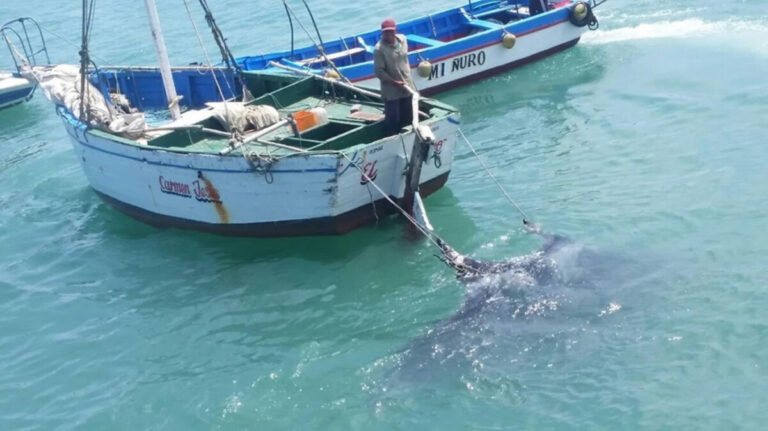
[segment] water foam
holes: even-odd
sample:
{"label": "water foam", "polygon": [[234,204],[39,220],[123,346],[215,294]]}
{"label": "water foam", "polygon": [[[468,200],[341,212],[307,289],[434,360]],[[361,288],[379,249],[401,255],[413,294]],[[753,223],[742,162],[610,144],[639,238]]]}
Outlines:
{"label": "water foam", "polygon": [[761,34],[768,37],[768,25],[761,22],[738,20],[716,21],[707,21],[697,18],[690,18],[681,20],[646,23],[614,29],[590,32],[581,37],[584,44],[598,45],[637,40],[652,39],[701,37],[716,34],[732,35],[743,40],[745,45],[750,45],[761,39],[748,38],[744,33]]}

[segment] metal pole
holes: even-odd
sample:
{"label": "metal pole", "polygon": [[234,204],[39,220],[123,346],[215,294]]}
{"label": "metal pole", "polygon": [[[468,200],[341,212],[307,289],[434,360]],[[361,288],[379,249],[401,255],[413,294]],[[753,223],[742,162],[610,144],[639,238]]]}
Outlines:
{"label": "metal pole", "polygon": [[363,89],[359,87],[322,76],[312,73],[312,72],[284,65],[270,60],[269,65],[275,67],[306,76],[309,76],[319,80],[333,84],[372,98],[381,99],[380,94]]}
{"label": "metal pole", "polygon": [[178,98],[173,80],[171,69],[162,33],[158,14],[155,2],[155,0],[145,0],[146,7],[150,22],[151,29],[159,64],[168,104],[169,109],[174,120],[180,119],[181,115],[180,109],[178,105]]}

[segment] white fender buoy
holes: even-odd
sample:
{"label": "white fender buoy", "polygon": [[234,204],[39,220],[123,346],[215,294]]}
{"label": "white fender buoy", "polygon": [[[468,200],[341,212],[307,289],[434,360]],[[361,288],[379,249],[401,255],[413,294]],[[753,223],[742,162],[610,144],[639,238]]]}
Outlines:
{"label": "white fender buoy", "polygon": [[502,44],[506,49],[510,49],[514,47],[516,43],[516,37],[515,35],[511,33],[505,32],[503,35],[502,40]]}
{"label": "white fender buoy", "polygon": [[574,17],[577,21],[581,21],[585,19],[588,13],[588,9],[585,3],[577,3],[573,8],[573,13]]}
{"label": "white fender buoy", "polygon": [[430,76],[432,71],[432,63],[426,60],[422,60],[418,65],[417,70],[420,77],[426,78]]}

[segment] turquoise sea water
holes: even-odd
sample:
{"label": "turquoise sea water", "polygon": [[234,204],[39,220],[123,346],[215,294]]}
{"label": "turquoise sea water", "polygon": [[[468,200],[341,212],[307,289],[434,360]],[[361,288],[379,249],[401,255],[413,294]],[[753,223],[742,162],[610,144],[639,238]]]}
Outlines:
{"label": "turquoise sea water", "polygon": [[[465,287],[434,256],[427,244],[403,241],[401,225],[394,219],[338,238],[236,239],[148,227],[109,208],[90,190],[58,119],[39,93],[30,103],[0,113],[0,429],[764,429],[768,416],[768,274],[768,151],[765,146],[768,111],[768,3],[764,1],[712,2],[609,1],[597,10],[601,30],[587,34],[575,48],[532,65],[438,96],[463,110],[463,129],[519,204],[549,231],[566,235],[601,258],[601,272],[590,285],[521,290],[511,297],[509,313],[488,313],[459,326],[445,323],[462,305]],[[461,251],[486,259],[502,259],[534,251],[542,242],[522,232],[518,216],[484,174],[467,147],[460,146],[448,186],[425,201],[438,232]],[[100,64],[152,64],[153,56],[142,2],[98,1],[92,53]],[[211,5],[236,54],[259,53],[288,45],[287,24],[279,2],[235,1]],[[454,2],[351,3],[339,0],[313,0],[312,5],[326,39],[374,27],[384,15],[403,20]],[[52,0],[0,3],[0,22],[21,15],[34,16],[50,31],[77,41],[79,9]],[[163,1],[160,10],[172,59],[178,64],[202,59],[181,2]],[[54,62],[75,62],[77,49],[49,35]]]}

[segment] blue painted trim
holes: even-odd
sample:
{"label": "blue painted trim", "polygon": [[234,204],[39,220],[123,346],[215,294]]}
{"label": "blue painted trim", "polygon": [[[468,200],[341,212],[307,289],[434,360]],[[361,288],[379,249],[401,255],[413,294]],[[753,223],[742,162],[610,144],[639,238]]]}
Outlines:
{"label": "blue painted trim", "polygon": [[[421,60],[441,61],[500,43],[501,34],[505,31],[520,37],[567,21],[570,7],[562,7],[502,25],[482,21],[482,17],[513,8],[514,4],[507,0],[478,0],[471,3],[469,23],[462,8],[466,9],[468,5],[445,10],[399,24],[398,28],[409,40],[428,46],[410,52],[408,57],[411,67],[416,67]],[[353,82],[373,78],[373,56],[369,53],[337,59],[336,65],[341,73]],[[380,38],[380,30],[374,30],[326,43],[323,50],[329,55],[357,47],[367,48],[375,44]],[[239,57],[235,60],[240,64],[243,70],[276,70],[267,66],[270,61],[278,62],[291,56],[291,51],[280,51],[261,55]],[[307,46],[294,50],[293,62],[316,57],[318,52],[315,46]],[[480,26],[482,31],[472,34],[463,34],[470,26]],[[319,64],[311,69],[317,73],[323,73],[323,68]],[[430,44],[420,43],[419,39],[435,41]],[[521,0],[520,5],[526,6],[529,1]]]}
{"label": "blue painted trim", "polygon": [[[182,169],[207,172],[228,173],[244,173],[257,172],[252,169],[236,170],[232,170],[205,168],[196,168],[188,166],[151,161],[103,149],[85,142],[78,137],[70,134],[80,145],[100,152],[157,166],[163,166]],[[84,131],[84,137],[87,132],[85,130],[85,124],[81,121],[77,119],[67,110],[63,106],[59,105],[56,110],[62,118],[78,130]],[[316,169],[307,169],[303,170],[293,169],[270,169],[269,173],[305,173],[328,172],[336,172],[336,168],[320,168]],[[136,146],[137,150],[159,152],[164,150],[153,148],[144,148]],[[173,152],[166,151],[170,154],[177,154]]]}
{"label": "blue painted trim", "polygon": [[460,124],[460,121],[457,120],[452,117],[448,117],[447,120],[448,122],[453,124],[458,125]]}
{"label": "blue painted trim", "polygon": [[444,42],[430,38],[425,37],[415,34],[409,34],[405,36],[409,43],[411,42],[422,45],[429,46],[441,46],[445,44]]}
{"label": "blue painted trim", "polygon": [[12,91],[5,93],[0,93],[0,105],[3,105],[7,103],[20,102],[24,100],[31,95],[35,88],[34,86],[30,87]]}

